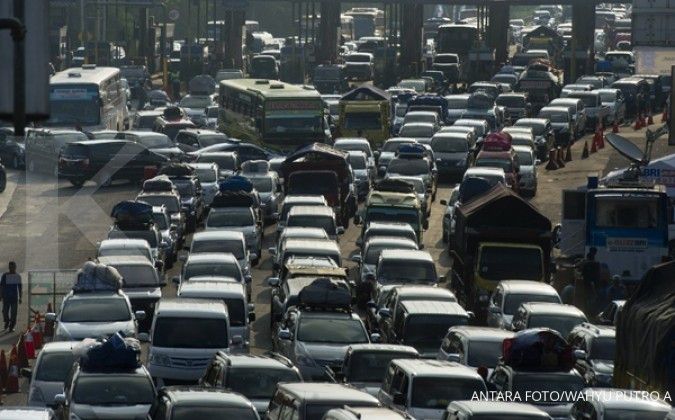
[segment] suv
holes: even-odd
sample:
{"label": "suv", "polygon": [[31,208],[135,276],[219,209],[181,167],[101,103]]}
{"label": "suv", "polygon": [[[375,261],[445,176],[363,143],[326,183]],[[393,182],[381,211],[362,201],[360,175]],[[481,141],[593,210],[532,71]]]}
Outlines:
{"label": "suv", "polygon": [[261,420],[252,403],[240,394],[218,389],[173,386],[160,389],[156,398],[149,411],[147,420],[175,420],[198,419],[226,419],[249,420]]}
{"label": "suv", "polygon": [[218,165],[220,179],[224,179],[235,174],[239,170],[240,164],[240,160],[237,152],[197,152],[195,163],[214,163]]}
{"label": "suv", "polygon": [[[153,167],[157,169],[169,161],[166,157],[153,152],[138,144],[131,141],[119,140],[92,140],[71,142],[61,149],[58,158],[58,176],[69,180],[74,186],[81,187],[86,181],[94,179],[100,186],[108,186],[115,180],[122,179],[137,183],[145,178],[146,167]],[[28,152],[29,165],[34,162],[32,154]]]}
{"label": "suv", "polygon": [[459,364],[445,361],[414,359],[397,359],[392,361],[387,369],[378,397],[381,403],[385,406],[403,410],[415,418],[440,420],[443,416],[448,403],[458,400],[471,400],[474,394],[487,392],[485,384],[481,376],[472,369]]}
{"label": "suv", "polygon": [[27,405],[31,407],[54,407],[54,397],[63,391],[64,383],[72,366],[76,359],[76,357],[73,351],[74,347],[81,343],[76,341],[48,342],[41,349],[34,364],[32,369],[26,368],[22,369],[22,375],[29,378],[28,398]]}
{"label": "suv", "polygon": [[402,153],[401,150],[405,151],[409,148],[400,148],[396,156],[388,164],[385,175],[388,177],[403,176],[414,176],[423,178],[426,189],[431,194],[431,201],[435,201],[437,189],[437,170],[434,163],[428,158],[421,154],[411,153],[413,154]]}
{"label": "suv", "polygon": [[[32,129],[27,131],[25,141],[25,161],[26,169],[30,172],[44,172],[55,175],[60,175],[60,154],[63,148],[68,144],[75,142],[87,141],[87,137],[83,132],[71,130]],[[81,168],[80,171],[86,168]]]}
{"label": "suv", "polygon": [[284,229],[286,226],[286,219],[289,213],[294,206],[328,206],[328,203],[323,195],[286,195],[281,204],[280,211],[277,218],[278,221],[277,226],[277,240],[279,235]]}
{"label": "suv", "polygon": [[79,363],[75,363],[65,381],[63,388],[63,393],[55,395],[55,403],[62,408],[64,418],[71,419],[103,418],[114,416],[120,418],[142,418],[146,416],[155,397],[156,391],[151,377],[144,366],[116,371],[92,369],[84,369]]}
{"label": "suv", "polygon": [[195,231],[198,223],[203,219],[205,213],[204,202],[202,195],[202,188],[198,179],[194,176],[170,176],[169,178],[176,188],[180,199],[182,212],[186,215],[186,233],[191,233]]}
{"label": "suv", "polygon": [[343,364],[342,371],[335,376],[342,382],[350,384],[376,397],[382,381],[391,360],[398,359],[419,358],[419,353],[413,347],[401,345],[383,344],[355,344],[348,348]]}
{"label": "suv", "polygon": [[576,124],[572,113],[568,107],[558,106],[545,106],[539,112],[538,117],[550,120],[555,136],[555,145],[565,147],[569,144],[573,143],[575,139],[575,134],[577,131]]}
{"label": "suv", "polygon": [[327,234],[323,228],[299,227],[290,227],[283,230],[278,237],[274,246],[268,248],[268,251],[272,258],[273,264],[280,264],[279,259],[284,250],[286,241],[292,239],[323,239],[327,240],[329,239]]}
{"label": "suv", "polygon": [[547,413],[531,405],[517,402],[491,401],[456,401],[449,404],[444,415],[442,420],[479,420],[487,418],[515,418],[519,420],[550,420],[551,418]]}
{"label": "suv", "polygon": [[189,255],[204,253],[232,253],[237,260],[244,276],[251,276],[251,260],[257,258],[257,255],[250,254],[246,245],[244,234],[242,232],[227,230],[214,230],[210,231],[199,232],[193,235],[192,241],[189,250]]}
{"label": "suv", "polygon": [[537,156],[543,161],[547,159],[548,152],[554,143],[555,135],[550,121],[545,118],[521,118],[514,123],[514,127],[531,127],[535,137],[534,141],[536,146]]}
{"label": "suv", "polygon": [[550,285],[546,283],[522,280],[503,280],[498,283],[490,298],[487,317],[487,325],[491,327],[507,329],[511,329],[513,317],[516,312],[522,303],[529,302],[539,302],[562,303],[561,299],[555,289]]}
{"label": "suv", "polygon": [[512,318],[512,329],[515,331],[520,331],[524,329],[544,327],[558,331],[564,338],[568,335],[574,327],[587,321],[585,314],[575,306],[556,303],[532,303],[522,303]]}
{"label": "suv", "polygon": [[213,276],[234,278],[239,283],[246,285],[247,297],[250,301],[251,295],[251,275],[243,273],[236,257],[232,253],[205,252],[203,253],[189,254],[185,260],[181,275],[172,279],[175,284],[179,285],[183,282],[188,281],[193,277]]}
{"label": "suv", "polygon": [[161,235],[161,240],[160,245],[162,249],[163,260],[164,264],[163,268],[167,270],[173,267],[173,264],[178,260],[178,238],[177,227],[171,220],[171,216],[165,206],[153,206],[152,214],[154,225]]}
{"label": "suv", "polygon": [[178,132],[175,139],[178,148],[187,153],[196,151],[203,148],[216,144],[224,143],[228,143],[229,141],[228,137],[223,133],[210,130],[186,129]]}
{"label": "suv", "polygon": [[614,367],[616,337],[616,331],[615,327],[595,325],[588,323],[582,323],[571,331],[566,340],[578,351],[575,352],[576,358],[575,368],[584,378],[588,386],[594,387],[605,386],[611,387]]}
{"label": "suv", "polygon": [[242,232],[245,238],[246,244],[251,256],[251,264],[257,265],[262,255],[263,228],[257,217],[257,211],[252,207],[212,207],[209,211],[205,224],[205,230],[232,230]]}
{"label": "suv", "polygon": [[262,356],[246,354],[233,355],[220,351],[217,352],[199,383],[203,387],[223,388],[231,391],[240,393],[252,402],[258,413],[262,416],[266,410],[275,391],[278,383],[297,382],[303,382],[299,370],[287,358],[275,353],[268,353]]}
{"label": "suv", "polygon": [[340,408],[346,405],[358,407],[379,407],[377,399],[366,393],[358,390],[348,385],[325,383],[282,383],[279,384],[266,413],[266,419],[271,420],[283,420],[287,419],[310,420],[321,419],[330,410],[334,408]]}
{"label": "suv", "polygon": [[169,214],[171,224],[176,226],[176,234],[178,239],[178,243],[181,247],[185,240],[186,230],[186,217],[181,205],[180,198],[177,193],[169,191],[161,192],[143,192],[143,191],[136,196],[136,201],[144,202],[154,207],[163,206]]}
{"label": "suv", "polygon": [[666,401],[646,397],[639,391],[632,393],[621,389],[611,388],[590,388],[583,391],[583,396],[576,401],[569,412],[569,420],[584,420],[588,419],[599,420],[624,419],[624,418],[646,420],[670,420],[675,418],[675,410]]}
{"label": "suv", "polygon": [[503,341],[514,336],[513,332],[498,329],[466,325],[468,326],[455,326],[450,328],[441,343],[437,359],[457,362],[470,367],[476,369],[482,366],[492,370],[498,363],[499,356],[502,352]]}
{"label": "suv", "polygon": [[227,308],[222,300],[184,299],[162,299],[156,307],[150,335],[140,334],[141,341],[150,341],[147,362],[148,369],[158,386],[179,383],[185,384],[194,383],[202,376],[213,354],[219,350],[227,351],[235,343],[231,335],[229,317]]}
{"label": "suv", "polygon": [[372,300],[377,300],[378,291],[381,286],[391,285],[418,284],[436,284],[445,280],[444,276],[438,276],[436,270],[435,264],[431,256],[428,252],[419,250],[382,250],[377,265],[374,275],[367,275],[366,279],[370,284],[370,295]]}
{"label": "suv", "polygon": [[201,186],[202,197],[205,209],[209,207],[215,195],[219,192],[218,182],[219,174],[218,165],[214,163],[194,163],[189,165],[194,169],[195,177],[198,179]]}
{"label": "suv", "polygon": [[294,206],[289,212],[286,218],[286,227],[316,227],[324,229],[328,235],[329,239],[338,240],[339,235],[344,234],[344,228],[337,225],[336,217],[332,208],[328,206],[307,206],[302,205],[298,206]]}

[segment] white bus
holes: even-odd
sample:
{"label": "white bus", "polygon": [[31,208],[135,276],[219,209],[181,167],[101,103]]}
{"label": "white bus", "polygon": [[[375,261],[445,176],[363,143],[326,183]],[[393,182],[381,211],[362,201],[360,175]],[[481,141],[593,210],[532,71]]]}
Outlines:
{"label": "white bus", "polygon": [[105,129],[120,130],[125,129],[125,118],[127,113],[126,102],[126,94],[120,81],[121,77],[119,69],[111,67],[97,67],[93,65],[84,65],[80,68],[72,68],[56,73],[50,80],[50,119],[45,122],[44,126],[74,128],[89,131]]}

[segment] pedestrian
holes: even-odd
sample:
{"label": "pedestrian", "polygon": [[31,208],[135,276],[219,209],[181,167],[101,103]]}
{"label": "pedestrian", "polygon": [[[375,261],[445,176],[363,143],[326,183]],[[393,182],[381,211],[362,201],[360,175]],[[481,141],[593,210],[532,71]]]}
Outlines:
{"label": "pedestrian", "polygon": [[178,102],[181,98],[180,91],[181,87],[180,74],[178,71],[173,71],[171,74],[171,80],[172,92],[174,101]]}
{"label": "pedestrian", "polygon": [[622,300],[626,299],[627,294],[626,289],[619,275],[614,275],[612,278],[612,284],[608,287],[607,292],[607,298],[609,302],[616,300]]}
{"label": "pedestrian", "polygon": [[598,250],[595,247],[591,247],[586,257],[586,259],[581,262],[581,272],[583,291],[582,300],[583,310],[589,315],[595,298],[596,288],[600,279],[600,264],[595,259]]}
{"label": "pedestrian", "polygon": [[561,299],[563,304],[574,304],[574,298],[575,288],[573,282],[568,282],[568,283],[562,290],[560,294]]}
{"label": "pedestrian", "polygon": [[21,277],[16,271],[16,264],[14,261],[10,261],[8,265],[8,272],[2,274],[0,281],[0,286],[1,298],[3,302],[2,310],[4,323],[4,330],[9,330],[14,333],[16,324],[18,304],[22,304],[22,288]]}

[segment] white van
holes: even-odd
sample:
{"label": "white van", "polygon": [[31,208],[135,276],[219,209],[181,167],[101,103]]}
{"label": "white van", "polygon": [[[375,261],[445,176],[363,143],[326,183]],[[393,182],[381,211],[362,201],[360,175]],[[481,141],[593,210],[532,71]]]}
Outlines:
{"label": "white van", "polygon": [[143,341],[150,341],[147,366],[150,373],[158,387],[169,385],[196,383],[203,375],[214,354],[218,351],[228,351],[233,344],[227,308],[222,300],[184,299],[162,299],[156,307],[150,335],[140,334],[139,338]]}
{"label": "white van", "polygon": [[231,348],[231,352],[248,352],[249,346],[251,323],[255,321],[254,305],[248,302],[244,285],[235,281],[230,282],[222,281],[200,281],[194,282],[191,281],[187,282],[183,282],[177,292],[178,298],[211,299],[222,300],[226,305],[229,317],[230,332],[234,341],[242,344],[235,348]]}

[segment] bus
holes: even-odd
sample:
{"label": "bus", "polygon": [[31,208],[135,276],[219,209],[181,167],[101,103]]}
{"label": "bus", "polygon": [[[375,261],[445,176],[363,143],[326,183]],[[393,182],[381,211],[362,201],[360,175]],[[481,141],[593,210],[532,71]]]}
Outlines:
{"label": "bus", "polygon": [[344,13],[344,15],[353,17],[353,25],[354,35],[353,40],[357,40],[362,37],[371,36],[382,36],[384,32],[384,13],[382,10],[375,8],[353,8]]}
{"label": "bus", "polygon": [[75,128],[87,131],[108,129],[113,130],[123,130],[125,126],[125,121],[128,111],[126,94],[120,82],[121,77],[119,68],[105,67],[85,64],[80,68],[70,68],[55,74],[50,80],[50,117],[43,126],[54,127]]}
{"label": "bus", "polygon": [[317,91],[310,87],[260,79],[234,79],[220,81],[219,103],[220,101],[219,124],[220,130],[232,137],[242,139],[282,153],[291,151],[302,145],[315,142],[326,143],[330,142],[330,130],[322,99]]}

